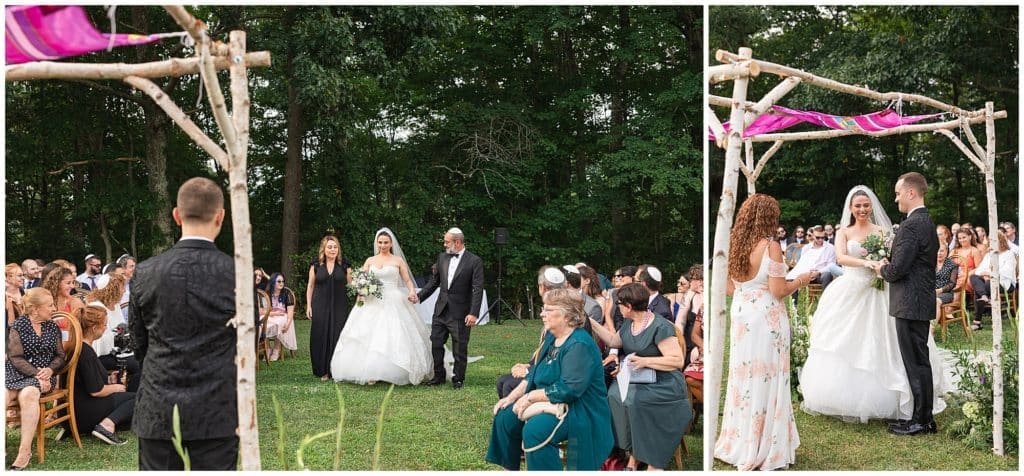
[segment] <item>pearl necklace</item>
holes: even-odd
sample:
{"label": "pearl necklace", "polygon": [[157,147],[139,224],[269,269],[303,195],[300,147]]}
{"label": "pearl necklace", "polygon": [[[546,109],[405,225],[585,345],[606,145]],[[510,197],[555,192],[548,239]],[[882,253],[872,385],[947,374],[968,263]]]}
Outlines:
{"label": "pearl necklace", "polygon": [[641,326],[639,331],[635,330],[635,326],[631,325],[631,329],[630,330],[632,335],[636,336],[643,332],[647,328],[651,321],[653,317],[653,312],[647,311],[645,318],[641,322]]}

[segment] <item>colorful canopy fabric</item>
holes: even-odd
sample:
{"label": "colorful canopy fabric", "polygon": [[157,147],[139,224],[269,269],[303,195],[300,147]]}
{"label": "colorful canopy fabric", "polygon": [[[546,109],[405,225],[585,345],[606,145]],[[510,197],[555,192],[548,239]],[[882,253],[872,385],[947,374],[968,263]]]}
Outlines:
{"label": "colorful canopy fabric", "polygon": [[106,34],[97,31],[82,8],[77,6],[6,6],[5,10],[6,40],[6,64],[16,64],[34,61],[53,60],[103,50],[111,46],[111,36],[113,36],[112,46],[142,45],[158,41],[163,35]]}
{"label": "colorful canopy fabric", "polygon": [[[803,111],[791,109],[780,106],[773,106],[772,112],[758,117],[743,133],[744,138],[778,131],[805,122],[833,129],[851,131],[857,133],[877,132],[941,116],[941,113],[925,115],[909,116],[900,116],[896,111],[889,109],[869,114],[856,116],[843,116],[833,115],[812,111]],[[726,132],[730,131],[729,123],[722,124]],[[709,137],[711,141],[715,139],[713,132],[709,130]]]}

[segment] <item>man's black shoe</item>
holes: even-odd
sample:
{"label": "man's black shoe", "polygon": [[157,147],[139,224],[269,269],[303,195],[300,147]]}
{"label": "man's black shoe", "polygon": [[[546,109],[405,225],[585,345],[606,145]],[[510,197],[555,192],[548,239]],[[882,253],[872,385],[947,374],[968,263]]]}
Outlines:
{"label": "man's black shoe", "polygon": [[912,421],[908,419],[887,419],[886,422],[889,426],[896,425],[904,425],[908,424]]}
{"label": "man's black shoe", "polygon": [[936,433],[937,431],[937,426],[934,421],[927,424],[924,424],[913,422],[903,425],[890,425],[889,432],[901,436],[908,436],[921,434]]}
{"label": "man's black shoe", "polygon": [[444,379],[439,379],[435,378],[426,382],[424,385],[429,386],[435,386],[440,385],[444,383]]}
{"label": "man's black shoe", "polygon": [[452,384],[453,389],[459,389],[463,388],[463,382],[461,381],[453,381]]}

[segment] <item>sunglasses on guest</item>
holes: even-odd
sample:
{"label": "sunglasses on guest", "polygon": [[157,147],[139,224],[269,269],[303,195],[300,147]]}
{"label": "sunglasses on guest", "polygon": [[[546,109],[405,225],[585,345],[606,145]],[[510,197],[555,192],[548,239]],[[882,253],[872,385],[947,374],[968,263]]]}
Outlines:
{"label": "sunglasses on guest", "polygon": [[823,235],[820,236],[816,235],[815,234],[814,238],[816,241],[820,240],[824,240],[825,238],[825,236]]}

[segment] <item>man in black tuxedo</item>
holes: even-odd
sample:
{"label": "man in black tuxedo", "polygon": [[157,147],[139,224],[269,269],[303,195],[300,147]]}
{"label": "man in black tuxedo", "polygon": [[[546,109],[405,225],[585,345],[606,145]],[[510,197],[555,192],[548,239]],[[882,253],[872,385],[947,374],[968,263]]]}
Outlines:
{"label": "man in black tuxedo", "polygon": [[464,235],[460,229],[452,228],[444,236],[445,253],[439,255],[432,274],[417,296],[420,301],[426,300],[436,289],[440,289],[432,319],[431,332],[432,355],[434,367],[434,377],[426,385],[438,385],[444,382],[446,374],[444,366],[444,344],[451,335],[455,363],[452,378],[452,385],[456,390],[463,387],[467,365],[468,345],[471,327],[475,326],[481,306],[484,281],[482,259],[465,249]]}
{"label": "man in black tuxedo", "polygon": [[173,218],[182,229],[182,237],[174,247],[137,265],[131,285],[129,323],[135,346],[135,356],[142,366],[141,382],[137,396],[132,428],[139,438],[139,469],[183,471],[183,463],[171,443],[173,407],[178,406],[183,447],[187,449],[193,470],[235,470],[239,447],[235,357],[237,340],[235,327],[225,325],[235,314],[235,289],[234,262],[230,256],[218,250],[213,241],[219,233],[224,219],[223,193],[217,184],[207,178],[191,178],[179,188]]}
{"label": "man in black tuxedo", "polygon": [[891,251],[892,261],[884,260],[875,266],[876,272],[889,284],[889,312],[895,319],[898,341],[914,402],[914,411],[910,422],[895,422],[888,427],[890,432],[899,435],[911,435],[925,433],[935,433],[937,429],[932,413],[933,399],[933,380],[929,357],[928,342],[930,321],[935,315],[935,264],[939,244],[934,225],[924,204],[927,182],[921,174],[912,172],[901,175],[895,186],[895,200],[900,211],[907,214],[907,218],[901,223],[895,236]]}

